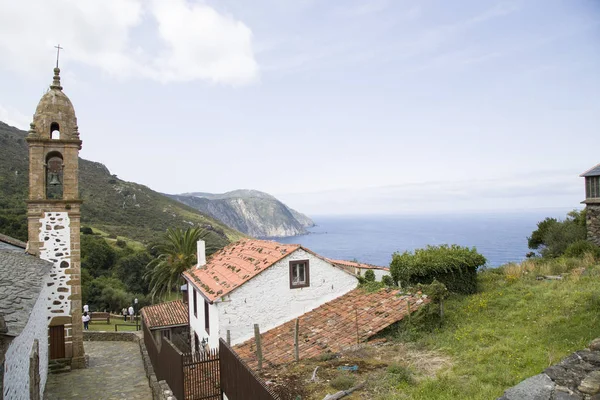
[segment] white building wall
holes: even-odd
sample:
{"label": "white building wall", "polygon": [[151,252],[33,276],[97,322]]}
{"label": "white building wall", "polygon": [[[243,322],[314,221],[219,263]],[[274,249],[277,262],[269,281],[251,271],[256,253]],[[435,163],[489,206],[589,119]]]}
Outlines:
{"label": "white building wall", "polygon": [[[209,326],[210,334],[205,330],[204,307],[205,298],[201,294],[192,284],[188,284],[189,319],[191,332],[192,348],[194,348],[194,333],[198,334],[199,340],[208,339],[208,344],[209,348],[218,348],[219,344],[219,317],[217,307],[215,304],[209,304]],[[197,302],[197,318],[194,314],[193,291],[196,290]]]}
{"label": "white building wall", "polygon": [[[383,276],[386,275],[390,275],[390,271],[389,270],[377,269],[371,269],[374,272],[376,281],[381,281]],[[365,268],[356,268],[357,273],[364,277],[365,276],[365,272],[369,270],[370,269]]]}
{"label": "white building wall", "polygon": [[[218,309],[219,331],[219,336],[225,338],[227,330],[230,330],[232,346],[253,337],[254,333],[253,324],[259,324],[261,332],[272,329],[356,288],[358,281],[354,276],[301,249],[294,252],[215,303]],[[289,264],[290,260],[309,260],[310,280],[310,287],[290,289]]]}
{"label": "white building wall", "polygon": [[71,294],[71,286],[66,284],[70,277],[64,271],[70,267],[71,259],[70,219],[67,212],[46,212],[44,218],[40,219],[41,225],[39,240],[43,242],[43,246],[40,250],[40,258],[44,260],[52,262],[54,265],[51,272],[54,284],[48,299],[48,308],[52,308],[52,316],[69,316],[71,303],[69,298]]}
{"label": "white building wall", "polygon": [[34,339],[38,339],[39,345],[40,396],[42,399],[48,372],[48,319],[49,313],[47,309],[47,300],[50,296],[51,292],[51,288],[46,284],[51,281],[45,277],[43,284],[43,288],[30,314],[28,322],[20,335],[13,340],[8,349],[5,356],[4,383],[4,399],[8,400],[17,399],[29,399],[29,358],[33,347]]}

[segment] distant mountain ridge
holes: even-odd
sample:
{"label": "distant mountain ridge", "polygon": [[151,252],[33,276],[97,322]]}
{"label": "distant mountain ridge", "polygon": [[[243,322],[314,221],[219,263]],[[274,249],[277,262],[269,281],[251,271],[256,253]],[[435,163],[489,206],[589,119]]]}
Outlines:
{"label": "distant mountain ridge", "polygon": [[194,192],[168,196],[196,209],[221,221],[228,226],[241,232],[256,237],[288,237],[307,233],[306,228],[314,226],[314,222],[307,216],[290,208],[270,194],[255,190],[240,189],[220,194],[216,194],[201,192]]}
{"label": "distant mountain ridge", "polygon": [[[83,201],[81,214],[82,225],[96,228],[110,234],[123,236],[146,243],[162,239],[167,228],[178,227],[201,226],[207,230],[209,246],[219,248],[243,237],[241,233],[232,229],[215,219],[137,183],[124,181],[113,175],[105,165],[79,158],[80,197]],[[27,133],[0,121],[0,232],[27,241],[26,200],[28,196],[28,148],[25,140]],[[85,144],[85,135],[81,134],[83,138]]]}

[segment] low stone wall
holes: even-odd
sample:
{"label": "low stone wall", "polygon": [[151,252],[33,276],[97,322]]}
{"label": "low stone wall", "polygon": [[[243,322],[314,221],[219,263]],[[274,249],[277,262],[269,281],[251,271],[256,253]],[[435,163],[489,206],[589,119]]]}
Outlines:
{"label": "low stone wall", "polygon": [[600,400],[600,338],[593,340],[588,349],[578,351],[565,358],[559,363],[548,368],[541,374],[528,378],[517,385],[505,391],[504,395],[497,400]]}
{"label": "low stone wall", "polygon": [[155,373],[147,350],[141,332],[107,332],[85,331],[84,334],[84,341],[127,341],[136,342],[139,344],[145,372],[153,395],[153,400],[177,400],[166,381],[162,380],[158,381]]}

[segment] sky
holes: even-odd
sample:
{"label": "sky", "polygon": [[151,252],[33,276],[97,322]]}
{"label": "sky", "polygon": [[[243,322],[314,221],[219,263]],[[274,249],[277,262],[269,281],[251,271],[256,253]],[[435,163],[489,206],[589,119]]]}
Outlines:
{"label": "sky", "polygon": [[219,0],[0,0],[0,121],[27,130],[38,101],[51,83],[58,42],[65,49],[60,52],[61,84],[75,106],[83,146],[81,157],[102,163],[121,179],[137,182],[164,193],[203,192],[220,193],[241,188],[261,190],[277,196],[293,208],[311,215],[354,214],[391,214],[579,207],[585,193],[581,173],[600,162],[600,0],[418,0]]}

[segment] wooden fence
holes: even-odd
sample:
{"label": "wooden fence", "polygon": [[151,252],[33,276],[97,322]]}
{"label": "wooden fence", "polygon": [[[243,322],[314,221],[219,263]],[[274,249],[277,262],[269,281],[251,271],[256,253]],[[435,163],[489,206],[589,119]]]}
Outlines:
{"label": "wooden fence", "polygon": [[223,339],[220,339],[219,348],[220,365],[221,375],[220,379],[221,383],[221,389],[227,396],[228,400],[280,400],[280,397],[267,387],[263,380],[254,373],[245,363],[227,344]]}
{"label": "wooden fence", "polygon": [[244,362],[227,344],[224,340],[220,339],[219,348],[194,354],[190,353],[183,353],[170,341],[162,336],[160,346],[155,342],[153,333],[142,323],[144,341],[158,380],[165,380],[169,385],[175,397],[179,400],[222,400],[222,393],[226,394],[229,400],[281,400]]}

